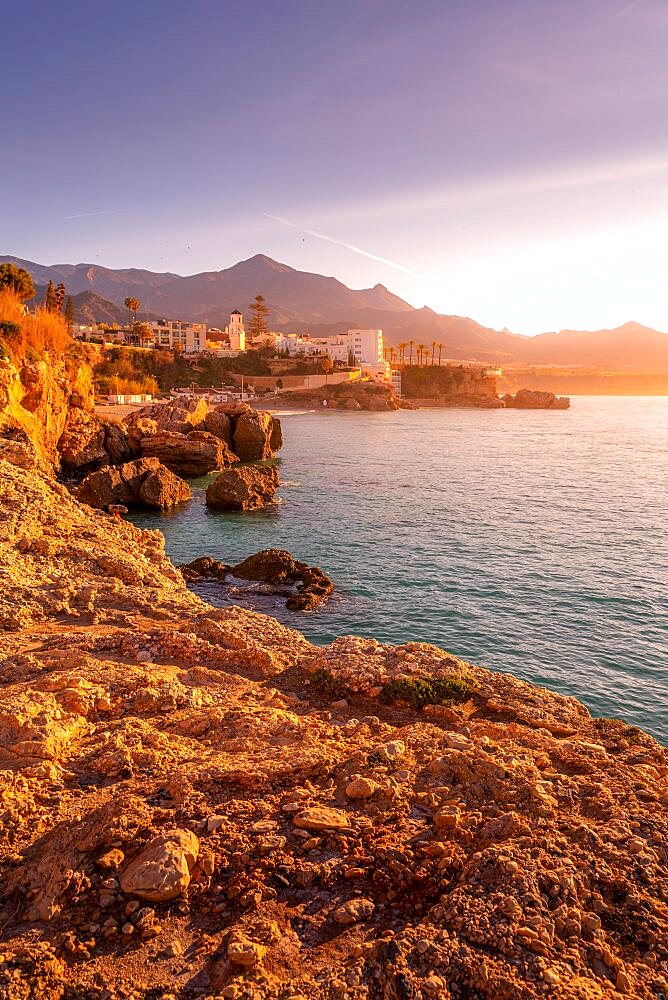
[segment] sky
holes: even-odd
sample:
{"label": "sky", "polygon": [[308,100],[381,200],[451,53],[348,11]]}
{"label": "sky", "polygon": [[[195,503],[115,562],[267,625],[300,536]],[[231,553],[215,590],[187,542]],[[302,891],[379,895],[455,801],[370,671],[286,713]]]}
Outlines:
{"label": "sky", "polygon": [[182,273],[218,270],[260,252],[297,268],[331,275],[356,288],[382,283],[412,304],[526,334],[565,328],[610,328],[632,319],[668,331],[668,4],[663,0],[299,0],[159,0],[64,0],[60,3],[26,0],[3,11],[2,63],[5,93],[0,109],[3,149],[0,183],[0,251],[42,263],[88,263]]}

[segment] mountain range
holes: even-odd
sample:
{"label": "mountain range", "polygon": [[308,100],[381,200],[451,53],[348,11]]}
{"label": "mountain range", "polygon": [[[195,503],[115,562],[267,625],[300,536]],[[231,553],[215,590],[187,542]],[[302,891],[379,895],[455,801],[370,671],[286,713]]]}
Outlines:
{"label": "mountain range", "polygon": [[131,294],[141,301],[141,318],[163,316],[206,323],[210,326],[225,327],[230,312],[237,307],[243,311],[257,294],[263,294],[270,309],[271,329],[323,336],[354,327],[382,328],[388,345],[411,341],[431,347],[433,341],[444,344],[444,357],[503,363],[588,366],[668,372],[668,335],[631,321],[611,330],[585,331],[564,330],[530,337],[485,327],[469,318],[436,313],[427,307],[416,309],[380,284],[361,290],[351,289],[335,278],[302,271],[259,254],[228,268],[185,276],[139,269],[113,269],[91,264],[44,265],[11,256],[0,256],[0,262],[10,262],[29,270],[37,286],[63,282],[74,301],[76,317],[81,322],[124,322],[127,314],[122,301]]}

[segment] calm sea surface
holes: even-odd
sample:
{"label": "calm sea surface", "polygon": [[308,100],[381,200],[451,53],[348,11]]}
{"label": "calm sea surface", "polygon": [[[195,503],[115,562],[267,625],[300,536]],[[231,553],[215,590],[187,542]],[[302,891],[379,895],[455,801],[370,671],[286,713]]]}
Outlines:
{"label": "calm sea surface", "polygon": [[[273,614],[303,631],[314,643],[325,643],[342,634],[362,634],[395,643],[411,639],[433,642],[469,660],[578,696],[595,715],[615,716],[642,726],[668,743],[668,398],[574,398],[568,412],[450,410],[282,415],[285,443],[280,459],[281,503],[267,511],[245,514],[211,513],[203,506],[206,479],[193,482],[194,501],[173,514],[133,514],[134,523],[164,531],[167,551],[177,564],[206,553],[231,563],[266,547],[288,548],[296,558],[321,566],[337,584],[336,597],[322,610],[298,616],[285,611],[279,598],[246,593],[239,602]],[[218,585],[201,592],[209,601],[227,603]]]}

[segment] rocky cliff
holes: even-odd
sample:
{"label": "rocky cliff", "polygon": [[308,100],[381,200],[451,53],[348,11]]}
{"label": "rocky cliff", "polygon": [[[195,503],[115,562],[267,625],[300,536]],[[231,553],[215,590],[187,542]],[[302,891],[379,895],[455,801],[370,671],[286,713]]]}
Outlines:
{"label": "rocky cliff", "polygon": [[31,467],[29,449],[18,441],[0,462],[0,687],[0,996],[13,1000],[172,998],[440,998],[610,1000],[623,996],[658,1000],[668,990],[668,755],[650,736],[614,720],[593,719],[577,701],[472,665],[420,642],[394,647],[346,636],[321,649],[270,618],[235,608],[213,609],[191,594],[164,554],[162,537],[81,505],[45,474]]}

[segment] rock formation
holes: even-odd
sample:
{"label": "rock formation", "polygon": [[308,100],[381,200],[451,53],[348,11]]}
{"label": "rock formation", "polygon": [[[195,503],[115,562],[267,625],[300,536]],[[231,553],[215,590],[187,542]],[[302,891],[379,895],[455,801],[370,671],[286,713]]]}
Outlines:
{"label": "rock formation", "polygon": [[276,421],[272,414],[266,411],[248,410],[237,417],[234,428],[234,449],[242,462],[262,461],[273,456],[272,435],[276,441],[279,437],[274,429]]}
{"label": "rock formation", "polygon": [[334,583],[317,567],[312,567],[303,562],[295,560],[288,551],[276,549],[267,549],[254,554],[231,568],[230,572],[234,577],[276,584],[300,585],[298,592],[287,599],[286,607],[291,610],[311,610],[323,604],[334,590]]}
{"label": "rock formation", "polygon": [[316,406],[328,409],[383,411],[392,411],[403,407],[403,401],[398,398],[392,386],[386,381],[367,380],[327,385],[317,389],[303,389],[282,393],[281,398],[291,404]]}
{"label": "rock formation", "polygon": [[225,471],[210,484],[206,491],[206,505],[212,509],[239,511],[247,511],[264,507],[273,502],[279,483],[278,470],[272,466],[243,466]]}
{"label": "rock formation", "polygon": [[298,591],[287,598],[286,607],[290,610],[300,611],[313,609],[324,603],[334,590],[334,584],[321,569],[296,560],[286,550],[270,549],[258,552],[234,566],[230,566],[208,556],[200,557],[179,568],[187,583],[205,579],[216,579],[222,581],[228,576],[282,586],[298,585]]}
{"label": "rock formation", "polygon": [[502,397],[506,407],[510,408],[533,409],[555,409],[564,410],[570,408],[570,397],[557,397],[553,392],[527,389],[519,389],[514,397],[509,392]]}
{"label": "rock formation", "polygon": [[201,476],[215,470],[220,469],[237,461],[237,456],[230,452],[222,440],[206,431],[192,431],[187,434],[165,431],[160,431],[141,439],[141,452],[146,457],[155,457],[170,470],[182,476],[193,477]]}
{"label": "rock formation", "polygon": [[189,500],[191,495],[188,485],[159,462],[157,458],[143,458],[125,464],[119,467],[109,467],[90,474],[84,479],[77,491],[77,500],[99,509],[105,510],[111,505],[125,505],[158,509],[165,509]]}
{"label": "rock formation", "polygon": [[245,1000],[412,998],[500,1000],[657,1000],[668,988],[668,753],[642,731],[611,719],[593,719],[577,700],[468,664],[432,646],[412,642],[395,647],[349,636],[319,648],[271,618],[236,608],[214,609],[199,600],[164,556],[162,536],[87,508],[37,468],[25,469],[29,448],[18,440],[0,460],[0,864],[0,995],[8,1000],[233,997]]}

